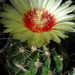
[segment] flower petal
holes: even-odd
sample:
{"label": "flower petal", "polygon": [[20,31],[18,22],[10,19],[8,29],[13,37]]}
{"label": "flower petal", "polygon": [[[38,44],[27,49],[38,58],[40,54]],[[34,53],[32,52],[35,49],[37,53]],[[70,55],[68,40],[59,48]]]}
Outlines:
{"label": "flower petal", "polygon": [[75,31],[72,27],[68,26],[54,26],[56,27],[52,27],[58,30],[69,32],[75,32]]}
{"label": "flower petal", "polygon": [[21,31],[20,33],[14,33],[13,36],[14,39],[20,39],[20,38],[22,35]]}
{"label": "flower petal", "polygon": [[35,41],[31,39],[30,38],[27,42],[29,46],[32,46],[36,45]]}
{"label": "flower petal", "polygon": [[29,31],[29,29],[23,26],[15,28],[14,28],[13,32],[20,32],[25,31]]}
{"label": "flower petal", "polygon": [[[32,9],[37,8],[37,0],[29,0],[30,5],[31,4],[32,8]],[[31,2],[31,3],[30,3],[30,2]]]}
{"label": "flower petal", "polygon": [[20,4],[18,0],[9,0],[14,7],[22,14],[25,12]]}
{"label": "flower petal", "polygon": [[15,13],[20,15],[22,14],[19,14],[17,10],[11,6],[7,4],[3,4],[3,9],[8,12],[11,13]]}
{"label": "flower petal", "polygon": [[48,1],[44,0],[46,1],[46,5],[43,1],[43,8],[45,8],[45,10],[50,10],[55,1],[56,0],[46,0]]}
{"label": "flower petal", "polygon": [[20,38],[21,43],[22,42],[27,40],[33,36],[33,33],[30,31],[26,31],[24,32],[23,32],[21,37]]}
{"label": "flower petal", "polygon": [[[3,5],[3,8],[5,12],[1,12],[0,15],[1,16],[4,18],[0,20],[0,24],[1,23],[5,25],[3,26],[8,28],[4,30],[5,33],[9,33],[10,31],[10,33],[13,37],[15,39],[19,39],[21,42],[26,41],[27,41],[28,45],[32,46],[34,45],[38,47],[41,47],[42,45],[50,42],[50,40],[52,40],[58,43],[62,42],[61,41],[60,38],[66,38],[69,36],[65,35],[65,32],[75,32],[75,23],[71,20],[74,20],[75,19],[75,15],[70,13],[75,10],[75,5],[70,6],[70,5],[72,2],[71,0],[64,2],[66,3],[61,4],[62,0],[9,0],[14,7],[11,6],[6,4]],[[38,23],[37,21],[38,19]]]}
{"label": "flower petal", "polygon": [[40,0],[29,0],[30,5],[33,11],[34,8],[42,8],[42,2],[44,1]]}
{"label": "flower petal", "polygon": [[55,12],[52,13],[54,14],[59,14],[59,12],[63,10],[69,6],[72,2],[73,1],[69,0],[67,1],[60,6],[58,8]]}
{"label": "flower petal", "polygon": [[16,21],[8,19],[0,19],[0,24],[1,22],[4,26],[5,24],[5,27],[10,27],[14,28],[23,26],[23,23]]}
{"label": "flower petal", "polygon": [[30,8],[29,4],[27,0],[18,0],[20,5],[21,5],[24,11],[24,13],[29,10],[30,10]]}
{"label": "flower petal", "polygon": [[44,38],[44,43],[49,43],[49,42],[51,39],[51,37],[49,33],[47,32],[43,32],[45,33],[41,33]]}
{"label": "flower petal", "polygon": [[61,26],[66,26],[75,27],[75,23],[73,22],[60,22],[56,24],[56,26],[60,25]]}
{"label": "flower petal", "polygon": [[59,17],[55,20],[58,22],[62,22],[63,20],[63,22],[66,21],[67,21],[75,19],[75,15],[73,14],[69,14],[71,15],[65,15],[59,18]]}
{"label": "flower petal", "polygon": [[[43,8],[45,8],[48,4],[47,5],[48,0],[43,0],[42,7]],[[49,1],[50,1],[51,0],[49,0]],[[52,1],[53,1],[54,0],[52,0]]]}
{"label": "flower petal", "polygon": [[60,39],[54,32],[50,31],[49,34],[50,32],[51,38],[52,40],[58,43],[62,42],[61,41]]}
{"label": "flower petal", "polygon": [[37,8],[42,8],[42,2],[44,1],[40,0],[37,0]]}
{"label": "flower petal", "polygon": [[31,41],[29,43],[31,42],[32,43],[30,44],[35,43],[34,45],[38,46],[36,47],[41,47],[43,45],[44,41],[43,37],[42,37],[41,33],[34,33],[33,38],[31,38]]}
{"label": "flower petal", "polygon": [[38,47],[41,47],[43,44],[44,40],[41,34],[39,33],[35,33],[33,38],[36,43],[37,48]]}
{"label": "flower petal", "polygon": [[29,4],[31,9],[33,10],[34,9],[33,2],[30,0],[29,0]]}
{"label": "flower petal", "polygon": [[13,29],[12,28],[8,28],[4,30],[3,33],[7,33],[12,32]]}
{"label": "flower petal", "polygon": [[17,21],[22,22],[22,16],[21,16],[17,14],[18,15],[14,14],[5,12],[0,12],[0,16],[10,19]]}
{"label": "flower petal", "polygon": [[63,16],[75,10],[75,5],[73,5],[69,7],[60,12],[59,13],[59,14],[54,15],[58,18]]}
{"label": "flower petal", "polygon": [[62,1],[63,0],[56,0],[53,5],[51,9],[50,8],[49,12],[52,13],[58,8]]}
{"label": "flower petal", "polygon": [[64,33],[58,30],[50,30],[58,36],[62,38],[65,38],[64,34],[62,34]]}

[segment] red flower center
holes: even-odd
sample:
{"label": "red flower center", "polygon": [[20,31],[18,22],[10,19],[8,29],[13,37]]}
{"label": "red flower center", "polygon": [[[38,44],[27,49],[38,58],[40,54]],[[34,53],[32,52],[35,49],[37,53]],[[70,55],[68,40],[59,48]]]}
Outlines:
{"label": "red flower center", "polygon": [[33,32],[39,33],[43,32],[48,31],[55,25],[56,21],[53,15],[49,13],[47,12],[49,11],[45,11],[42,9],[35,9],[32,11],[28,11],[28,12],[24,14],[23,21],[25,25],[24,26],[31,30]]}

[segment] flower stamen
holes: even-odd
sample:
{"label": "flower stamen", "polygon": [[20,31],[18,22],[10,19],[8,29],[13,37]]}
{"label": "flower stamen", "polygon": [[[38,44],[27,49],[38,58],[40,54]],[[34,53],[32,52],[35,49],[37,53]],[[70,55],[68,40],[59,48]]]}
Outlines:
{"label": "flower stamen", "polygon": [[26,13],[24,15],[23,22],[26,24],[24,26],[31,30],[33,32],[35,32],[40,33],[41,31],[41,33],[47,31],[48,31],[54,26],[56,22],[54,16],[49,13],[49,12],[42,9],[34,9],[33,11],[29,11]]}

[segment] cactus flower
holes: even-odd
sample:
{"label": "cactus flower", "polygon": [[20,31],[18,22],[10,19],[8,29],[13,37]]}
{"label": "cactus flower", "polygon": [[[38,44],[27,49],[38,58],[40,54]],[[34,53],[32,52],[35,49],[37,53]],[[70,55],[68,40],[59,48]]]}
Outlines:
{"label": "cactus flower", "polygon": [[65,39],[63,38],[69,37],[64,33],[67,32],[73,32],[75,31],[74,28],[75,23],[71,21],[75,18],[75,15],[70,12],[73,12],[75,9],[75,5],[69,5],[73,2],[71,0],[65,1],[67,2],[62,3],[62,0],[9,0],[12,5],[4,4],[3,7],[4,11],[2,12],[0,12],[0,16],[1,16],[4,18],[0,19],[0,22],[7,28],[4,31],[4,33],[9,33],[14,37],[12,38],[20,40],[22,42],[27,41],[28,45],[30,46],[34,46],[34,45],[38,47],[40,47],[44,44],[46,44],[50,42],[50,40],[52,40],[58,43],[62,42],[61,41],[60,37],[61,38]]}

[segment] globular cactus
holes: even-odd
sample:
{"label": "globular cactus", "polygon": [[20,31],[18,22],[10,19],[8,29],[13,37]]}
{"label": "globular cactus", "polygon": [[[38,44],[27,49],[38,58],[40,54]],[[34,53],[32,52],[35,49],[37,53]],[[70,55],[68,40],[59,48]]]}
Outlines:
{"label": "globular cactus", "polygon": [[[9,5],[7,4],[3,4],[3,12],[0,12],[1,20],[0,18],[0,23],[3,24],[6,29],[2,32],[5,33],[9,33],[11,36],[11,42],[5,50],[6,59],[7,63],[6,62],[7,69],[9,69],[10,74],[15,75],[51,75],[59,75],[63,73],[63,69],[65,68],[64,64],[64,59],[67,55],[64,51],[64,49],[60,46],[58,46],[61,44],[61,39],[69,38],[68,37],[67,32],[75,32],[75,23],[72,21],[75,20],[75,14],[71,14],[75,9],[75,5],[71,5],[72,1],[70,0],[68,0],[63,3],[63,0],[9,0]],[[54,47],[49,49],[49,46],[46,46],[52,41],[53,41],[57,43],[58,45],[54,45],[52,46]]]}
{"label": "globular cactus", "polygon": [[9,71],[11,74],[12,75],[39,75],[37,74],[42,75],[50,75],[57,74],[61,75],[59,74],[62,73],[63,67],[63,62],[62,64],[63,59],[64,58],[57,54],[57,52],[55,50],[55,48],[53,51],[49,50],[49,48],[45,45],[44,45],[40,48],[35,47],[37,46],[28,46],[26,42],[22,43],[18,41],[14,41],[12,40],[8,47],[5,49],[6,61],[6,66]]}

